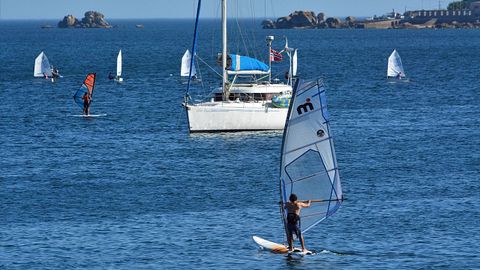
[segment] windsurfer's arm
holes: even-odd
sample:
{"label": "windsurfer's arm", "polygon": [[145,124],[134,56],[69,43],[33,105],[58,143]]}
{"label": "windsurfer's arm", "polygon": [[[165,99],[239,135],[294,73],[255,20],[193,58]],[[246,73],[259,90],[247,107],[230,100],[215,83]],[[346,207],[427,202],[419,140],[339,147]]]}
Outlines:
{"label": "windsurfer's arm", "polygon": [[301,207],[307,208],[311,206],[312,200],[308,200],[306,201],[302,201],[301,203]]}

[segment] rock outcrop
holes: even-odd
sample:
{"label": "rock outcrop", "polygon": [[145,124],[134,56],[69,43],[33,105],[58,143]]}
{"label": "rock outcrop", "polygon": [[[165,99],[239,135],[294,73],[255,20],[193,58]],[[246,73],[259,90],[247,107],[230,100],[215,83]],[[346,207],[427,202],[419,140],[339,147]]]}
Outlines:
{"label": "rock outcrop", "polygon": [[266,20],[261,23],[265,29],[279,29],[302,28],[315,28],[318,22],[317,17],[313,11],[296,11],[287,16],[278,18],[276,22],[270,20]]}
{"label": "rock outcrop", "polygon": [[[312,11],[296,11],[287,16],[278,18],[276,21],[270,20],[265,20],[261,23],[264,29],[301,29],[324,28],[355,28],[378,29],[421,29],[425,28],[429,29],[434,28],[480,28],[480,16],[476,17],[475,21],[464,21],[460,22],[454,21],[445,22],[445,19],[441,20],[434,18],[428,20],[419,22],[411,19],[415,17],[407,16],[410,12],[406,12],[404,16],[398,13],[392,13],[391,16],[385,16],[359,20],[352,16],[348,16],[344,20],[334,17],[328,17],[323,13],[316,14]],[[480,0],[479,3],[479,15],[480,13]]]}
{"label": "rock outcrop", "polygon": [[331,17],[327,18],[324,13],[320,13],[317,15],[312,11],[296,11],[287,16],[278,18],[275,22],[271,20],[264,20],[262,23],[262,27],[265,29],[301,29],[324,28],[337,28],[356,27],[356,21],[354,17],[347,17],[346,21],[344,22],[337,18]]}
{"label": "rock outcrop", "polygon": [[84,14],[84,18],[79,21],[79,20],[72,15],[68,15],[63,18],[63,20],[58,23],[58,28],[108,28],[113,27],[104,19],[104,15],[102,13],[94,11],[89,11]]}

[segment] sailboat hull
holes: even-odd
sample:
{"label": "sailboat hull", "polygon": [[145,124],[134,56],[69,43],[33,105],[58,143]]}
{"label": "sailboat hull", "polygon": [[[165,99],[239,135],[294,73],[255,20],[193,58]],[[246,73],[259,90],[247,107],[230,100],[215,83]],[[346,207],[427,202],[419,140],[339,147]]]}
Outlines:
{"label": "sailboat hull", "polygon": [[273,130],[283,130],[288,110],[285,108],[277,108],[271,107],[271,103],[251,102],[252,103],[238,102],[208,102],[192,105],[187,105],[187,112],[190,132],[223,132],[246,131]]}

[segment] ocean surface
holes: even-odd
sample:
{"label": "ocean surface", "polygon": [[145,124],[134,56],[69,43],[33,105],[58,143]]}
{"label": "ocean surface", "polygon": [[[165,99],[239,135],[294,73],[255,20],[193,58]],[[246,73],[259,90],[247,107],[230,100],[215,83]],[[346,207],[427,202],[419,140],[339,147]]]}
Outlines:
{"label": "ocean surface", "polygon": [[[247,42],[259,55],[265,50],[264,37],[275,34],[274,48],[280,50],[284,45],[283,37],[288,35],[290,47],[299,48],[299,73],[302,78],[321,77],[325,80],[336,150],[346,201],[337,213],[306,234],[306,247],[318,251],[317,255],[298,260],[260,251],[252,241],[253,234],[281,243],[284,239],[277,202],[281,132],[214,134],[189,134],[182,105],[186,85],[179,77],[180,60],[185,50],[191,47],[193,21],[152,20],[148,21],[111,21],[119,27],[108,29],[39,29],[44,22],[0,21],[0,269],[443,269],[480,269],[480,225],[480,30],[262,30],[258,24],[246,28],[251,32],[242,39],[233,33],[231,51],[241,50]],[[89,71],[98,73],[91,112],[102,117],[83,118],[72,97]],[[212,66],[220,44],[218,23],[206,20],[201,26],[199,55]],[[43,50],[64,77],[55,83],[33,77],[34,58]],[[387,59],[394,48],[398,49],[411,82],[393,83],[385,80]],[[108,73],[114,71],[119,48],[123,50],[125,83],[119,85],[107,80]],[[284,62],[272,67],[281,80],[286,69]],[[204,82],[221,82],[206,70],[202,77]],[[196,85],[193,91],[199,98],[210,90]],[[145,24],[143,29],[134,28],[139,23]]]}

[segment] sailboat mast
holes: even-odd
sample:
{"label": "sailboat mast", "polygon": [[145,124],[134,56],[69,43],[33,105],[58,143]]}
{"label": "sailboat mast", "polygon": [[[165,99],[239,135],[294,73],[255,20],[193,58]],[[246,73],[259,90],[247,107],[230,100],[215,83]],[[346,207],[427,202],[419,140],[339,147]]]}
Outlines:
{"label": "sailboat mast", "polygon": [[268,81],[271,82],[271,78],[272,78],[271,74],[272,60],[272,43],[274,39],[274,36],[267,36],[266,39],[268,50],[268,54],[269,64],[269,74]]}
{"label": "sailboat mast", "polygon": [[228,78],[227,69],[227,0],[222,0],[222,59],[223,79],[222,86],[223,94],[223,98],[224,100],[228,100],[228,95],[229,97],[227,86]]}

